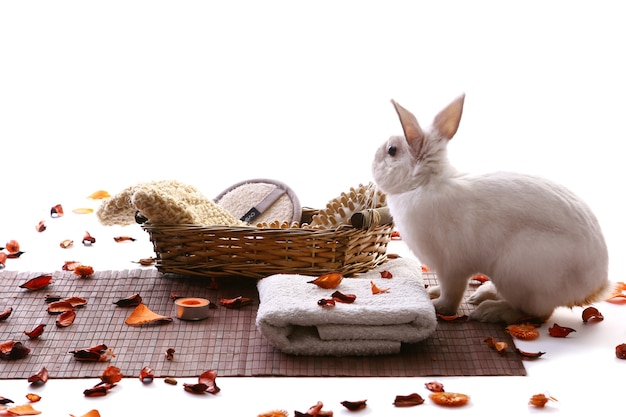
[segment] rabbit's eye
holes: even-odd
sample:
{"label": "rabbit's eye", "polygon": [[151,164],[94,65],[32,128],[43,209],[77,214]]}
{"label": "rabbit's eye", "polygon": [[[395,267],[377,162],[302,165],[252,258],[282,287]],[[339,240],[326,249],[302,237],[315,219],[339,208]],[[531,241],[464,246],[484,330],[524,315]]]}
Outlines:
{"label": "rabbit's eye", "polygon": [[394,146],[392,145],[388,147],[387,151],[388,155],[393,156],[397,155],[396,154],[397,148]]}

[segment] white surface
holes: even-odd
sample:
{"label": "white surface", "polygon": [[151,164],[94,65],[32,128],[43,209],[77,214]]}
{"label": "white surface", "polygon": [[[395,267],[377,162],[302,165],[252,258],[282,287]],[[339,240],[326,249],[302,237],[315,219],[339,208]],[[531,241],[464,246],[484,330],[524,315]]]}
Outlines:
{"label": "white surface", "polygon": [[[189,2],[138,1],[0,2],[0,166],[3,178],[0,194],[0,242],[17,238],[26,252],[22,259],[9,261],[8,268],[48,271],[58,269],[65,260],[79,260],[99,270],[134,267],[130,262],[153,254],[145,233],[139,228],[101,228],[92,217],[72,214],[70,209],[94,203],[84,197],[101,188],[113,193],[140,181],[171,178],[191,183],[211,197],[240,180],[262,177],[280,179],[293,188],[304,205],[320,207],[343,190],[371,178],[369,169],[374,150],[390,135],[401,131],[388,99],[394,98],[415,113],[422,125],[461,91],[467,94],[464,118],[449,151],[452,161],[462,170],[479,172],[503,169],[539,174],[560,181],[585,198],[597,213],[609,245],[611,279],[624,282],[626,273],[623,180],[626,175],[622,152],[626,62],[621,53],[626,33],[619,2],[394,2],[317,2],[308,6],[287,2]],[[273,408],[304,411],[320,399],[338,415],[347,415],[339,401],[368,399],[368,408],[359,414],[392,416],[413,414],[446,415],[452,412],[427,404],[417,409],[395,409],[391,404],[396,394],[426,393],[423,384],[432,378],[351,379],[218,378],[222,393],[199,398],[159,381],[147,387],[136,380],[123,380],[106,398],[86,399],[81,392],[95,383],[89,380],[55,380],[36,390],[23,381],[0,380],[0,395],[22,404],[26,393],[34,390],[44,398],[34,406],[47,415],[81,415],[95,407],[104,415],[199,415],[208,413],[254,415]],[[542,338],[519,347],[548,352],[541,360],[528,364],[528,377],[441,378],[447,389],[472,395],[470,413],[482,415],[497,409],[518,414],[536,413],[526,405],[530,395],[546,391],[560,400],[541,412],[580,413],[619,408],[625,362],[615,359],[614,345],[626,342],[625,307],[601,303],[604,322],[582,326],[579,311],[559,310],[551,320],[579,329],[565,339]],[[49,219],[49,207],[62,202],[68,214],[62,219]],[[79,243],[86,229],[98,240],[88,249]],[[121,234],[136,236],[138,242],[117,244],[110,237]],[[66,252],[57,242],[70,237],[78,244]],[[44,218],[49,230],[39,235],[33,228]]]}

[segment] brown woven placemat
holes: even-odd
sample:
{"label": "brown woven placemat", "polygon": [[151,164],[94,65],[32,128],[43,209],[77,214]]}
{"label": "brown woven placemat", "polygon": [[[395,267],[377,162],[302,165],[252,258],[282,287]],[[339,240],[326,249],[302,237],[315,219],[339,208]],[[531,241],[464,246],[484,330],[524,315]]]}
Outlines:
{"label": "brown woven placemat", "polygon": [[[154,369],[156,376],[193,377],[208,369],[216,369],[220,376],[351,376],[355,377],[466,376],[478,375],[513,376],[527,375],[523,363],[512,350],[502,355],[488,348],[483,341],[490,336],[514,344],[502,325],[467,322],[457,323],[439,322],[435,334],[427,340],[417,344],[404,346],[399,355],[364,357],[303,357],[286,355],[270,346],[255,326],[258,297],[255,278],[220,278],[218,289],[211,289],[209,278],[162,274],[153,269],[133,270],[96,272],[91,278],[81,279],[67,271],[55,272],[52,284],[42,290],[28,291],[18,286],[42,273],[0,271],[0,311],[12,306],[13,312],[8,319],[0,322],[0,341],[20,341],[32,350],[27,357],[19,360],[0,360],[0,379],[27,378],[44,366],[48,369],[51,378],[99,377],[108,364],[119,367],[125,376],[137,376],[142,367],[148,365]],[[180,296],[206,298],[218,304],[220,298],[249,297],[254,300],[252,304],[238,309],[216,308],[208,319],[195,322],[176,319],[172,293]],[[173,317],[172,323],[128,327],[124,322],[134,309],[118,307],[114,302],[135,293],[140,294],[144,303],[155,313]],[[87,299],[87,306],[77,308],[75,322],[67,328],[56,328],[56,316],[48,314],[45,294],[57,294],[63,297],[78,296]],[[100,344],[105,343],[116,355],[111,361],[103,363],[76,361],[70,351]],[[23,333],[42,323],[47,325],[41,338],[31,340]],[[424,282],[432,286],[436,281],[434,275],[426,273]],[[175,349],[174,358],[167,361],[165,353],[168,348]],[[462,312],[469,311],[470,306],[464,305]]]}

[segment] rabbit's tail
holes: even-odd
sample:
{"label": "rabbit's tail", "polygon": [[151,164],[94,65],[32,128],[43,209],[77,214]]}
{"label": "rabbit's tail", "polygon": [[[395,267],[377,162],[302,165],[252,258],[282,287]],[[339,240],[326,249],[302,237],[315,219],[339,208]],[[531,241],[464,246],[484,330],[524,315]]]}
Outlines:
{"label": "rabbit's tail", "polygon": [[598,289],[589,295],[583,300],[575,303],[567,307],[586,306],[599,302],[604,301],[615,296],[616,294],[620,293],[621,289],[620,285],[616,282],[606,280]]}

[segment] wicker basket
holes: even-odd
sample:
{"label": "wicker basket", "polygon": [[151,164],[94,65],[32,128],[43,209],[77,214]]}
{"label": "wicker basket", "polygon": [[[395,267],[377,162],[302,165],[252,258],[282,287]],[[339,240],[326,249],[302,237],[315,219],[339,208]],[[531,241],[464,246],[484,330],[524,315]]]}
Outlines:
{"label": "wicker basket", "polygon": [[393,227],[391,224],[373,225],[366,229],[344,226],[334,230],[291,228],[285,229],[187,225],[164,225],[147,223],[142,226],[149,234],[157,257],[156,266],[159,272],[212,277],[237,276],[260,278],[279,273],[299,274],[316,276],[336,270],[348,277],[368,271],[384,262]]}

